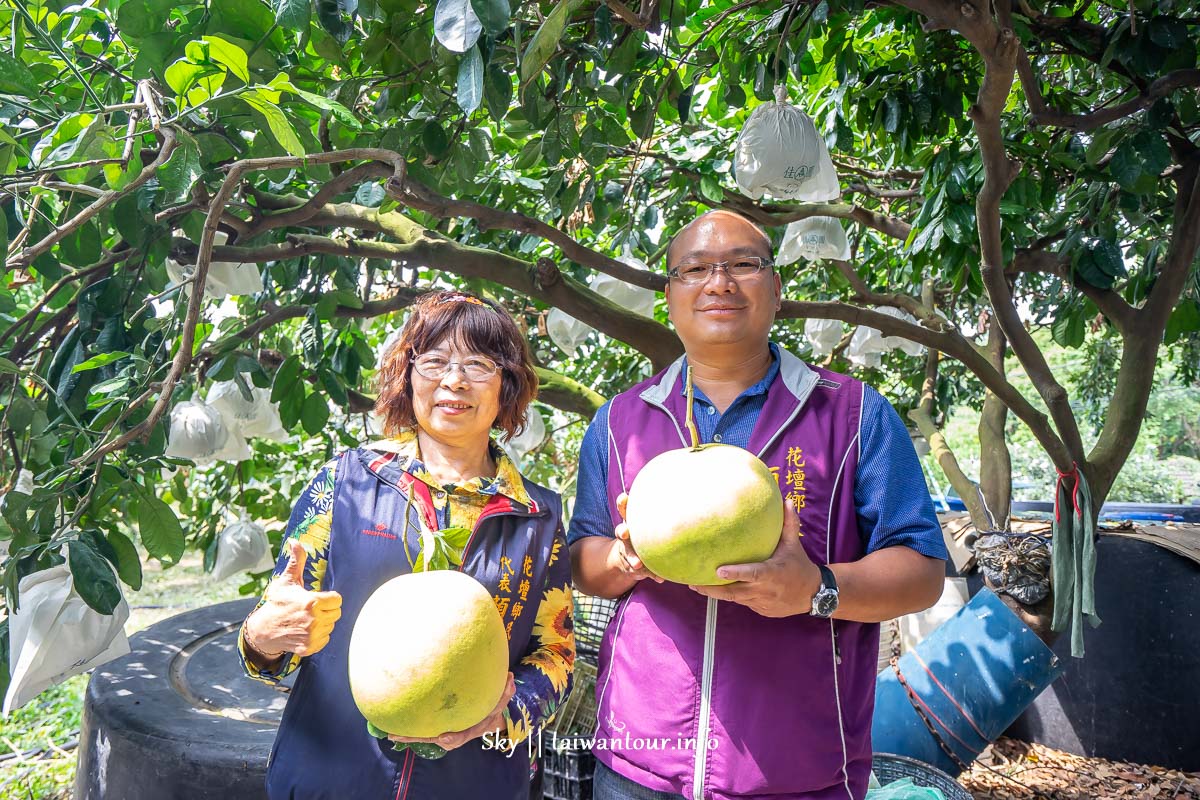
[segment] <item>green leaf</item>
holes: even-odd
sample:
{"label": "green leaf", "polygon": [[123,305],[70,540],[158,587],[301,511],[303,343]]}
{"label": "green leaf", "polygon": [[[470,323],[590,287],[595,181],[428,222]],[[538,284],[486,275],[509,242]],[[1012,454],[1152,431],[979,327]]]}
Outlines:
{"label": "green leaf", "polygon": [[246,52],[235,44],[219,36],[209,35],[201,38],[209,45],[209,56],[211,60],[225,67],[245,84],[250,84],[250,76],[248,66],[248,58]]}
{"label": "green leaf", "polygon": [[298,356],[288,356],[280,366],[275,375],[272,385],[272,389],[270,397],[271,402],[280,402],[286,395],[303,389],[300,383],[301,364]]}
{"label": "green leaf", "polygon": [[449,546],[460,550],[465,547],[471,537],[472,531],[469,527],[456,526],[440,530],[436,533],[441,535]]}
{"label": "green leaf", "polygon": [[177,133],[178,145],[172,153],[167,163],[160,167],[157,174],[163,191],[162,202],[175,205],[190,196],[191,188],[203,173],[200,148],[197,142],[189,133],[181,129]]}
{"label": "green leaf", "polygon": [[330,413],[327,400],[321,392],[313,392],[304,399],[300,415],[302,426],[306,433],[313,436],[320,434],[324,429],[329,419]]}
{"label": "green leaf", "polygon": [[478,109],[482,101],[484,87],[483,68],[483,58],[477,45],[466,52],[460,61],[458,74],[456,99],[460,108],[468,115]]}
{"label": "green leaf", "polygon": [[1076,348],[1083,344],[1085,337],[1085,324],[1082,313],[1078,313],[1073,309],[1064,308],[1059,309],[1060,316],[1052,324],[1052,335],[1055,341],[1063,347]]}
{"label": "green leaf", "polygon": [[566,23],[581,0],[559,0],[532,38],[522,57],[520,67],[520,80],[522,85],[526,84],[539,74],[548,63],[558,48],[558,44],[564,32]]}
{"label": "green leaf", "polygon": [[177,516],[171,507],[139,485],[138,522],[141,541],[150,556],[161,561],[177,563],[183,555],[186,544],[185,536]]}
{"label": "green leaf", "polygon": [[1164,343],[1169,345],[1175,343],[1185,333],[1200,331],[1200,303],[1185,298],[1169,317],[1164,336]]}
{"label": "green leaf", "polygon": [[445,154],[449,148],[450,142],[443,129],[436,120],[431,119],[425,125],[422,131],[422,141],[427,152],[431,155],[437,157]]}
{"label": "green leaf", "polygon": [[1132,139],[1127,139],[1118,146],[1109,164],[1109,171],[1122,188],[1131,191],[1135,188],[1144,171],[1143,163],[1138,154],[1136,145]]}
{"label": "green leaf", "polygon": [[303,33],[307,31],[311,20],[311,0],[272,0],[272,6],[277,24],[282,28]]}
{"label": "green leaf", "polygon": [[122,594],[112,570],[107,561],[85,540],[79,539],[68,543],[68,562],[75,589],[88,606],[102,614],[111,615],[121,600]]}
{"label": "green leaf", "polygon": [[190,105],[197,105],[217,94],[224,82],[227,71],[219,66],[196,64],[186,59],[179,59],[166,68],[165,77],[168,86],[180,97],[185,98]]}
{"label": "green leaf", "polygon": [[489,36],[494,38],[498,37],[508,29],[512,12],[508,0],[470,0],[472,8],[482,25],[484,32]]}
{"label": "green leaf", "polygon": [[305,155],[305,149],[292,125],[283,113],[277,104],[277,99],[274,103],[259,89],[251,91],[238,96],[253,109],[259,112],[265,119],[272,134],[278,143],[289,153],[293,155]]}
{"label": "green leaf", "polygon": [[5,53],[0,52],[0,93],[23,95],[27,97],[35,97],[41,94],[42,90],[37,80],[25,64]]}
{"label": "green leaf", "polygon": [[723,201],[724,191],[716,177],[709,175],[702,175],[700,182],[700,192],[702,196],[713,203],[719,204]]}
{"label": "green leaf", "polygon": [[361,123],[354,113],[340,103],[317,94],[300,89],[292,84],[285,74],[281,73],[269,84],[272,88],[293,93],[311,105],[322,110],[330,112],[333,116],[344,124],[356,130],[361,129]]}
{"label": "green leaf", "polygon": [[117,530],[110,530],[107,535],[108,542],[117,557],[117,572],[120,579],[134,591],[139,591],[142,584],[142,567],[139,554],[130,539]]}
{"label": "green leaf", "polygon": [[117,26],[123,35],[139,39],[145,38],[164,31],[170,12],[179,4],[174,0],[128,0],[120,6],[116,16]]}
{"label": "green leaf", "polygon": [[501,120],[507,115],[514,93],[512,78],[511,74],[496,64],[492,64],[487,67],[484,88],[484,101],[492,118],[496,120]]}
{"label": "green leaf", "polygon": [[1111,241],[1101,240],[1094,245],[1085,249],[1081,249],[1075,263],[1075,268],[1080,277],[1090,285],[1103,289],[1110,289],[1114,284],[1116,279],[1127,273],[1120,247]]}
{"label": "green leaf", "polygon": [[83,362],[76,365],[72,368],[72,373],[77,373],[95,369],[120,360],[129,357],[130,353],[118,351],[99,354]]}

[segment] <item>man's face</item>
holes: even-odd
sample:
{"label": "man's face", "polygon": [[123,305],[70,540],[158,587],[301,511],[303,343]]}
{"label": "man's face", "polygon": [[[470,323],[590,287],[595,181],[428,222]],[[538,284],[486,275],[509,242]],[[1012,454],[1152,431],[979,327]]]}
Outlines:
{"label": "man's face", "polygon": [[[765,345],[781,301],[781,282],[774,270],[767,267],[753,276],[734,279],[724,270],[715,270],[703,283],[687,284],[671,278],[665,291],[671,321],[688,352],[701,357],[705,347],[744,344],[750,346]],[[669,268],[692,262],[720,263],[748,256],[771,258],[770,246],[760,230],[736,215],[711,214],[698,220],[679,234],[670,250]]]}

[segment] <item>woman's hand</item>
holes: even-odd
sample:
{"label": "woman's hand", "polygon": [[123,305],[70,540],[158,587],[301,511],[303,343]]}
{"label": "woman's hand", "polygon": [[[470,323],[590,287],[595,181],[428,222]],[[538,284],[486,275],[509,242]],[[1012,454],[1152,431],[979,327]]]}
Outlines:
{"label": "woman's hand", "polygon": [[510,672],[508,676],[506,686],[499,702],[490,714],[481,722],[469,729],[458,732],[448,732],[432,738],[418,738],[389,735],[389,740],[407,743],[435,743],[447,751],[455,749],[487,733],[506,728],[503,713],[509,701],[515,693],[514,675]]}
{"label": "woman's hand", "polygon": [[[629,537],[628,525],[624,521],[615,528],[615,538],[608,557],[608,567],[624,574],[638,581],[648,578],[660,583],[664,580],[647,569],[642,561],[635,551]],[[620,516],[625,519],[628,495],[622,492],[617,498],[617,506]]]}
{"label": "woman's hand", "polygon": [[307,656],[317,653],[328,643],[334,626],[341,615],[342,598],[339,593],[331,591],[312,591],[305,588],[303,578],[307,554],[299,540],[291,539],[289,543],[290,551],[289,559],[283,572],[272,579],[266,591],[264,604],[250,614],[245,624],[244,639],[251,649],[268,659],[275,659],[285,653]]}

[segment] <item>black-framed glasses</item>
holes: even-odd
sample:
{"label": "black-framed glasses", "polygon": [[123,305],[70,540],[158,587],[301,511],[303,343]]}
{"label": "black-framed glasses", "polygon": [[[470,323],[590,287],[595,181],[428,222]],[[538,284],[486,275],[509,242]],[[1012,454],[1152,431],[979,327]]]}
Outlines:
{"label": "black-framed glasses", "polygon": [[773,262],[768,258],[747,256],[722,262],[685,261],[668,270],[668,275],[687,285],[706,282],[715,270],[722,269],[733,279],[753,277],[765,269],[773,268]]}
{"label": "black-framed glasses", "polygon": [[469,381],[476,382],[484,382],[495,376],[500,370],[499,365],[491,359],[484,356],[476,355],[468,356],[456,362],[439,353],[428,353],[415,356],[412,363],[416,372],[429,380],[440,380],[455,367],[459,368]]}

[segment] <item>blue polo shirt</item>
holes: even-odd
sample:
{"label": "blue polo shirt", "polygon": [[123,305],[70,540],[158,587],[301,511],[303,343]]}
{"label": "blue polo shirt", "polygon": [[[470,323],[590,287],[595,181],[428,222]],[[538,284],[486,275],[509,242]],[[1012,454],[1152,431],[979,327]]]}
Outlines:
{"label": "blue polo shirt", "polygon": [[[926,556],[945,560],[948,554],[920,464],[907,429],[890,403],[874,389],[866,386],[862,410],[860,456],[855,476],[854,499],[859,530],[867,553],[901,544]],[[608,420],[609,402],[595,414],[581,445],[576,497],[568,534],[570,545],[587,536],[614,536],[607,500],[608,460]],[[767,390],[779,375],[779,347],[771,342],[772,363],[762,379],[739,395],[722,414],[697,386],[694,390],[694,420],[702,443],[723,443],[746,448],[767,396]]]}

